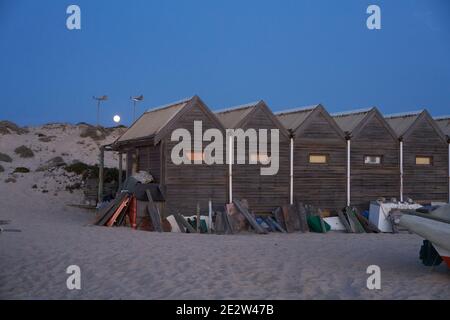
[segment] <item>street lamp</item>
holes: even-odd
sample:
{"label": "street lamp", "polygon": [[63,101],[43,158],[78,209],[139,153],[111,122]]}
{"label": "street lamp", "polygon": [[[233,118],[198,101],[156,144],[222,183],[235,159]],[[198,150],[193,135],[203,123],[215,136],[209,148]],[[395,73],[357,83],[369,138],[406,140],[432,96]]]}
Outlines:
{"label": "street lamp", "polygon": [[129,98],[133,101],[133,122],[135,121],[136,117],[135,118],[136,107],[136,103],[144,100],[144,96],[142,95],[138,96],[133,96]]}
{"label": "street lamp", "polygon": [[93,96],[93,99],[96,100],[97,100],[97,128],[99,125],[99,119],[100,105],[101,101],[106,101],[108,98],[108,96],[104,95],[103,96],[97,97]]}

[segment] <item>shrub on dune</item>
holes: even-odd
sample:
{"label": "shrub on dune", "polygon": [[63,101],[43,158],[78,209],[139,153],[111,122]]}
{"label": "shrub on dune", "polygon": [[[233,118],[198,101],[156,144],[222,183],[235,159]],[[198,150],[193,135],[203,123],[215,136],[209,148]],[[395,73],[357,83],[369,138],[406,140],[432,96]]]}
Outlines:
{"label": "shrub on dune", "polygon": [[0,161],[7,162],[12,162],[12,158],[8,155],[3,153],[0,153]]}
{"label": "shrub on dune", "polygon": [[14,150],[16,154],[23,158],[29,158],[34,157],[34,152],[29,148],[23,145]]}
{"label": "shrub on dune", "polygon": [[18,167],[12,172],[15,173],[28,173],[31,171],[28,168],[24,167]]}

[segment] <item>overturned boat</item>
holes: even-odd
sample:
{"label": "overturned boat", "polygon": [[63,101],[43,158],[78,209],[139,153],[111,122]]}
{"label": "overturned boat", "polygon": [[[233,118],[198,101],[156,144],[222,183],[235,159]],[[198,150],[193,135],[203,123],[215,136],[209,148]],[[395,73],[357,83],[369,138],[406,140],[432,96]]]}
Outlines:
{"label": "overturned boat", "polygon": [[408,212],[402,215],[399,222],[401,226],[406,228],[410,231],[426,239],[421,249],[420,256],[423,263],[428,266],[437,265],[444,261],[450,269],[450,205],[445,205],[428,213],[414,212]]}

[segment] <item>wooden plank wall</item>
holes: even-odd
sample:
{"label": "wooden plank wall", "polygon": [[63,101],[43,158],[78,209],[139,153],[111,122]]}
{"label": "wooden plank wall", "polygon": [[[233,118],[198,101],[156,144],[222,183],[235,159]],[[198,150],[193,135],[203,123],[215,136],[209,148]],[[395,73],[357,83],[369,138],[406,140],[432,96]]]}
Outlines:
{"label": "wooden plank wall", "polygon": [[[368,210],[370,202],[382,197],[389,199],[393,197],[400,199],[400,177],[399,154],[399,143],[397,138],[392,136],[377,116],[372,118],[361,130],[357,136],[351,139],[351,204],[361,210]],[[382,161],[381,165],[374,165],[364,164],[364,157],[369,155],[378,156],[382,156]]]}
{"label": "wooden plank wall", "polygon": [[[289,203],[289,188],[290,154],[289,139],[280,133],[279,156],[279,172],[275,175],[261,175],[261,164],[248,164],[248,141],[246,145],[246,164],[233,164],[233,199],[247,199],[250,210],[256,213],[269,213],[278,206]],[[266,113],[259,109],[246,124],[243,130],[247,130],[248,128],[252,128],[258,131],[258,129],[268,129],[268,146],[267,150],[270,157],[270,129],[278,129],[273,123]],[[235,141],[235,159],[237,159],[237,146]]]}
{"label": "wooden plank wall", "polygon": [[[404,141],[403,145],[404,151],[404,198],[409,197],[420,203],[428,203],[432,201],[438,201],[447,202],[448,196],[448,145],[442,141],[429,123],[424,119]],[[433,156],[433,163],[431,166],[415,165],[415,159],[416,155],[429,156]]]}
{"label": "wooden plank wall", "polygon": [[149,145],[137,147],[138,153],[137,151],[138,157],[138,170],[146,171],[152,174],[156,182],[160,182],[161,174],[160,148],[160,144],[156,145]]}
{"label": "wooden plank wall", "polygon": [[[166,197],[167,203],[166,216],[173,210],[178,210],[184,215],[194,215],[196,211],[197,202],[200,203],[201,212],[207,212],[208,208],[208,200],[211,199],[214,204],[225,204],[227,200],[227,164],[221,164],[208,165],[204,164],[187,164],[175,165],[171,160],[171,154],[172,148],[179,142],[174,142],[170,141],[171,132],[165,139],[164,137],[163,148],[164,165],[163,170],[165,172],[163,184],[165,184],[167,191]],[[187,114],[180,119],[176,128],[185,128],[191,132],[192,139],[194,142],[194,121],[202,120],[203,124],[203,132],[209,128],[215,128],[214,124],[200,108],[194,108]],[[203,148],[210,143],[208,142],[203,142]]]}
{"label": "wooden plank wall", "polygon": [[[346,141],[331,127],[329,123],[321,113],[317,113],[314,117],[309,120],[306,128],[295,137],[294,146],[294,197],[298,201],[331,211],[343,208],[346,204],[346,164],[347,160],[346,145]],[[309,156],[311,154],[326,154],[328,157],[328,164],[309,164]]]}

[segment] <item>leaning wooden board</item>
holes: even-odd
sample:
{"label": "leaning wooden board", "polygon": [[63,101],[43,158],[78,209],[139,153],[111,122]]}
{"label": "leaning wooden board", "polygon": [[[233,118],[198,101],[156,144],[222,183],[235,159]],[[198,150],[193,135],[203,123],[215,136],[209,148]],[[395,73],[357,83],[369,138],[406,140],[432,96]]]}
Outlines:
{"label": "leaning wooden board", "polygon": [[355,215],[366,232],[371,233],[369,232],[376,233],[380,233],[381,231],[371,222],[365,217],[359,213],[357,212],[356,211]]}
{"label": "leaning wooden board", "polygon": [[188,233],[196,233],[196,231],[186,220],[180,213],[176,212],[173,214],[178,223],[188,231],[190,232]]}
{"label": "leaning wooden board", "polygon": [[295,231],[294,224],[294,222],[290,213],[289,207],[285,206],[282,207],[282,212],[286,228],[287,233],[291,233]]}
{"label": "leaning wooden board", "polygon": [[286,233],[286,231],[281,227],[277,221],[276,221],[271,217],[267,217],[266,219],[279,231],[283,233]]}
{"label": "leaning wooden board", "polygon": [[118,208],[113,214],[109,220],[107,221],[106,226],[111,227],[116,221],[119,215],[125,210],[128,205],[130,198],[131,197],[126,197],[121,203]]}
{"label": "leaning wooden board", "polygon": [[299,202],[297,202],[297,205],[296,205],[300,223],[300,230],[303,232],[307,232],[309,231],[309,227],[307,221],[307,213],[303,203]]}
{"label": "leaning wooden board", "polygon": [[353,229],[351,227],[348,220],[347,220],[346,216],[342,211],[338,211],[338,215],[341,222],[344,226],[346,230],[346,232],[351,233],[353,233]]}
{"label": "leaning wooden board", "polygon": [[348,219],[350,223],[351,229],[352,227],[353,232],[358,233],[365,233],[365,231],[361,224],[360,224],[353,211],[351,208],[346,208],[346,213],[348,217]]}
{"label": "leaning wooden board", "polygon": [[147,189],[146,192],[148,199],[148,201],[147,210],[153,225],[155,231],[162,232],[161,219],[159,212],[154,202],[153,201],[150,190]]}
{"label": "leaning wooden board", "polygon": [[267,234],[267,231],[262,228],[255,220],[249,212],[242,204],[239,200],[233,200],[233,202],[236,207],[246,218],[255,231],[260,234]]}
{"label": "leaning wooden board", "polygon": [[129,195],[125,192],[123,192],[115,199],[103,210],[103,207],[100,212],[101,216],[95,224],[100,226],[104,226],[119,207],[123,201]]}

